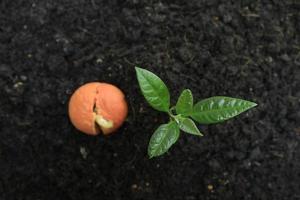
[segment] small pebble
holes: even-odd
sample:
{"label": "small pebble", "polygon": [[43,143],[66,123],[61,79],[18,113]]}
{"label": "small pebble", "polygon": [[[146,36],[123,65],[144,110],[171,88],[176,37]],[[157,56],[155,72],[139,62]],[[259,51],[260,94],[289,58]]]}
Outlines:
{"label": "small pebble", "polygon": [[134,184],[130,187],[134,190],[136,190],[138,188],[137,184]]}
{"label": "small pebble", "polygon": [[100,58],[99,57],[96,61],[96,63],[101,64],[99,63],[103,63],[103,60]]}
{"label": "small pebble", "polygon": [[22,81],[26,81],[27,79],[28,78],[24,75],[21,75],[20,78]]}
{"label": "small pebble", "polygon": [[84,147],[80,147],[80,152],[84,160],[85,159],[86,159],[88,155],[88,152],[87,151]]}
{"label": "small pebble", "polygon": [[213,185],[209,184],[207,187],[208,190],[211,191],[213,190]]}
{"label": "small pebble", "polygon": [[13,87],[16,89],[24,85],[23,84],[22,82],[18,82],[16,83],[15,83]]}

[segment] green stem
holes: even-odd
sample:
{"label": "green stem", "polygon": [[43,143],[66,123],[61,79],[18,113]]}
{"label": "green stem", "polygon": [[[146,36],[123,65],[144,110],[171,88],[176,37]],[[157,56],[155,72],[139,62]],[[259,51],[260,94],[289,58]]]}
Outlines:
{"label": "green stem", "polygon": [[173,107],[170,108],[168,112],[170,119],[170,121],[175,121],[176,114],[175,116],[173,113],[173,112],[175,109],[174,105]]}

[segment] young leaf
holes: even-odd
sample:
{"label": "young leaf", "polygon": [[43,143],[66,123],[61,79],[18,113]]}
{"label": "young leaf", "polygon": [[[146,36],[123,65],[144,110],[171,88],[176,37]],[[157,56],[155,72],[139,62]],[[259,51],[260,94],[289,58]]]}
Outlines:
{"label": "young leaf", "polygon": [[137,78],[142,92],[145,98],[152,107],[157,110],[160,111],[168,112],[169,111],[170,103],[170,95],[168,89],[162,80],[157,76],[151,72],[147,70],[136,67],[135,67],[137,75]]}
{"label": "young leaf", "polygon": [[191,114],[193,107],[193,98],[192,93],[189,89],[185,89],[181,94],[177,102],[176,107],[176,113],[185,116],[189,116]]}
{"label": "young leaf", "polygon": [[148,154],[150,158],[162,155],[163,154],[168,151],[169,148],[178,140],[179,134],[179,128],[176,122],[174,121],[172,121],[167,124],[164,124],[162,125],[155,131],[150,140],[148,148]]}
{"label": "young leaf", "polygon": [[203,135],[198,129],[193,120],[192,120],[188,118],[179,116],[180,117],[176,117],[176,120],[178,124],[180,129],[185,132],[191,134],[200,136],[204,136]]}
{"label": "young leaf", "polygon": [[211,124],[221,122],[231,118],[251,108],[256,106],[257,104],[252,102],[240,99],[233,98],[229,97],[218,96],[205,99],[199,102],[194,106],[193,111],[191,117],[196,121],[203,124]]}

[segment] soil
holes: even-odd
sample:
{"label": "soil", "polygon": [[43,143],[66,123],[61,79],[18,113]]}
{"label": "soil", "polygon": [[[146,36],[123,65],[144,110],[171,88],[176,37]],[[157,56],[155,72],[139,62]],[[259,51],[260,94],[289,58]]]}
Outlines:
{"label": "soil", "polygon": [[[0,5],[0,180],[0,200],[92,200],[96,199],[165,200],[199,200],[230,200],[234,199],[255,200],[291,200],[300,199],[300,4],[298,0],[267,0],[263,1],[245,0],[176,0],[172,1],[144,0],[75,0],[56,1],[36,0],[1,0]],[[241,98],[257,102],[259,106],[235,119],[216,125],[198,127],[206,135],[201,138],[184,134],[168,153],[161,157],[149,160],[147,156],[147,147],[150,136],[157,127],[168,120],[166,116],[149,107],[140,92],[134,70],[135,64],[158,74],[170,88],[173,104],[183,88],[190,88],[197,100],[216,95],[223,95]],[[70,95],[80,85],[93,81],[101,81],[115,84],[125,92],[130,107],[128,120],[117,133],[109,137],[99,136],[93,137],[82,134],[71,125],[67,113],[67,106]]]}

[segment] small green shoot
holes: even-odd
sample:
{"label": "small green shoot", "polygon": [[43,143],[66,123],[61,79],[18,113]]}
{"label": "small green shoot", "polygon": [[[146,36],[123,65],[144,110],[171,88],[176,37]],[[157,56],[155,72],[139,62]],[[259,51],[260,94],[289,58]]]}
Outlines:
{"label": "small green shoot", "polygon": [[170,94],[168,89],[164,82],[156,75],[149,71],[138,67],[136,67],[137,78],[143,95],[149,104],[155,109],[162,112],[166,112],[170,116],[170,121],[166,124],[160,125],[151,137],[148,148],[148,154],[150,158],[156,157],[166,153],[169,149],[178,139],[180,134],[180,130],[186,133],[198,136],[204,136],[199,130],[194,121],[195,121],[201,124],[212,124],[222,122],[234,117],[247,110],[256,106],[256,103],[240,99],[222,96],[211,97],[198,102],[194,105],[193,96],[191,90],[187,89],[183,90],[177,101],[176,106],[170,108]]}

